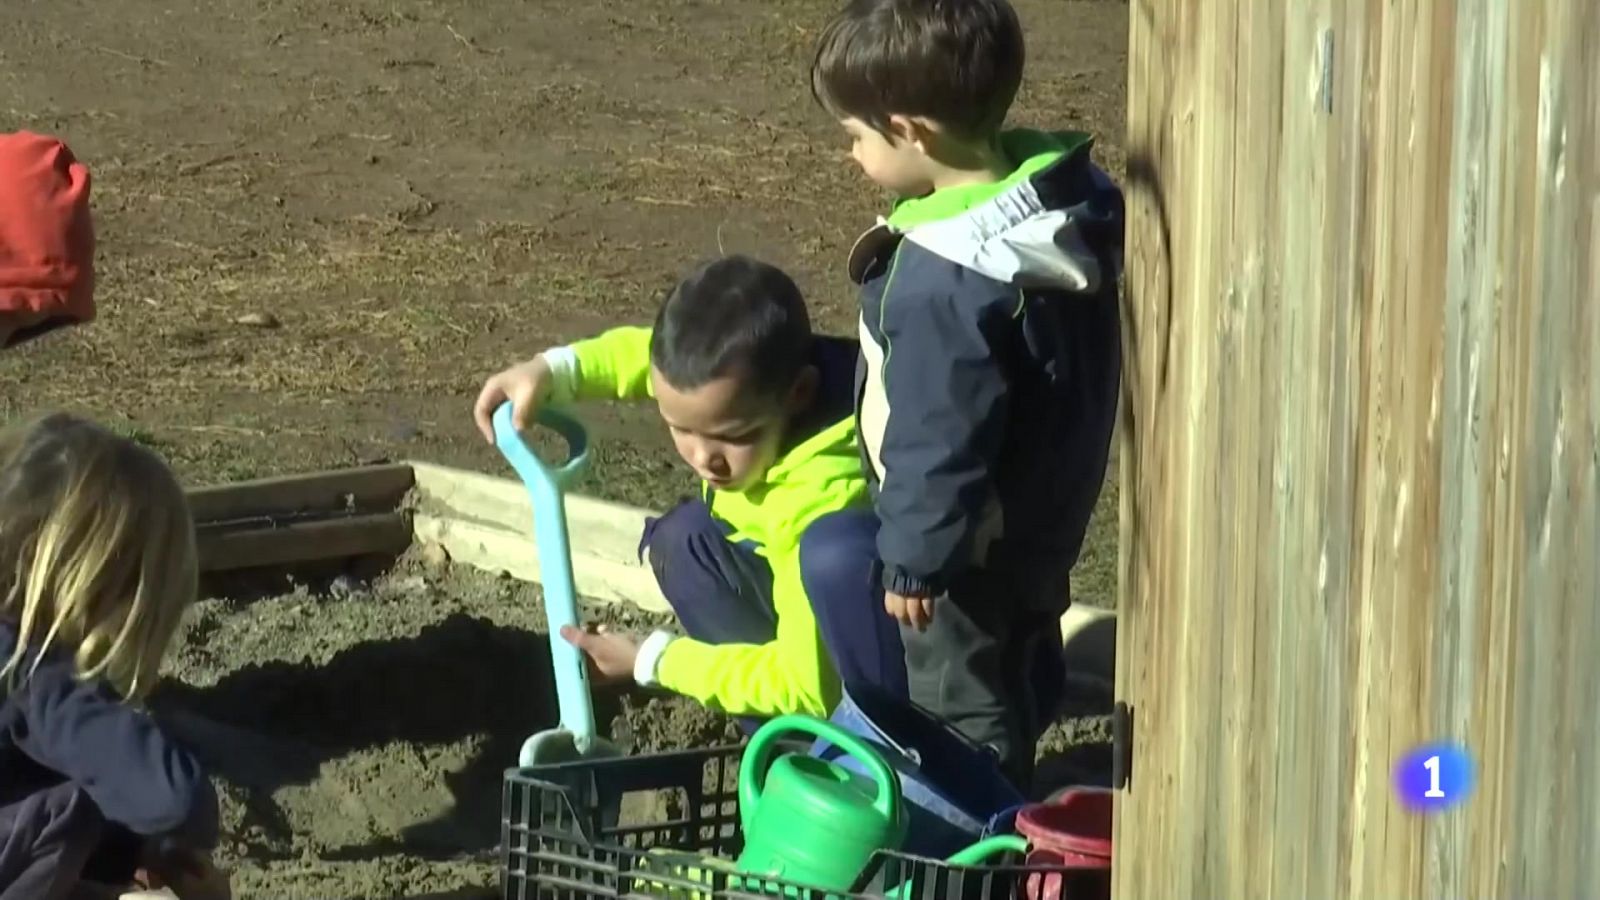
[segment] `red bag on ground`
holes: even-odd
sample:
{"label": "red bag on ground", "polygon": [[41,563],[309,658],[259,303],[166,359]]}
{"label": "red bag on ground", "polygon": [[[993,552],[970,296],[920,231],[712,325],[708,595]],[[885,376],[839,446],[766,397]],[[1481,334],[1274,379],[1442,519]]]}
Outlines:
{"label": "red bag on ground", "polygon": [[63,326],[88,322],[94,318],[94,231],[89,207],[90,177],[87,169],[60,140],[29,132],[0,134],[0,348],[9,347]]}

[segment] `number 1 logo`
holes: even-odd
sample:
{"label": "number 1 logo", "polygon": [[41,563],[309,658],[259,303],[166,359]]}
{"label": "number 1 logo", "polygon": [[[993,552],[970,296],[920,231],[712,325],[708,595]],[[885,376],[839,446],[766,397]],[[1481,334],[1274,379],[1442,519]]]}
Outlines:
{"label": "number 1 logo", "polygon": [[1424,799],[1443,799],[1447,796],[1440,786],[1440,755],[1436,754],[1424,760],[1424,767],[1428,770],[1430,787],[1424,792]]}
{"label": "number 1 logo", "polygon": [[1473,761],[1465,748],[1453,744],[1435,743],[1416,748],[1402,757],[1395,769],[1394,778],[1397,797],[1406,807],[1418,812],[1438,812],[1461,803],[1470,793],[1474,778]]}

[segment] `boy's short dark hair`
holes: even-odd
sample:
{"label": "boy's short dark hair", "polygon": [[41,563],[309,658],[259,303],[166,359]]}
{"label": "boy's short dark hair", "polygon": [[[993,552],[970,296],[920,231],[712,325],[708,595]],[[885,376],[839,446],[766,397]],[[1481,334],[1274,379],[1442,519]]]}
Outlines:
{"label": "boy's short dark hair", "polygon": [[965,139],[985,139],[1000,130],[1020,85],[1024,62],[1024,40],[1018,18],[1008,0],[853,0],[826,25],[819,38],[811,72],[812,92],[818,103],[838,118],[855,118],[884,134],[891,115],[924,116]]}
{"label": "boy's short dark hair", "polygon": [[684,278],[670,293],[658,311],[650,344],[650,362],[676,390],[693,390],[717,378],[735,374],[747,380],[745,386],[762,397],[776,399],[788,391],[809,359],[812,335],[807,308],[799,288],[789,276],[776,267],[742,255],[730,255],[703,265]]}

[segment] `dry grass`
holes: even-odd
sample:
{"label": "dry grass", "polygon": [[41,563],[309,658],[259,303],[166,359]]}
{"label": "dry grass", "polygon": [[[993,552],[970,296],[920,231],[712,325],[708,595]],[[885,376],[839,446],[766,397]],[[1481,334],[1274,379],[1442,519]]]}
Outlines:
{"label": "dry grass", "polygon": [[[498,461],[474,437],[466,411],[480,378],[506,362],[619,321],[641,321],[677,271],[716,252],[756,253],[794,272],[827,330],[849,332],[855,301],[839,270],[845,250],[885,203],[848,164],[839,130],[813,107],[802,77],[816,28],[834,5],[826,0],[785,0],[757,6],[714,0],[546,6],[507,18],[429,2],[227,0],[202,13],[215,21],[174,32],[153,5],[90,17],[63,31],[46,8],[30,8],[5,41],[84,45],[106,64],[69,82],[11,74],[14,123],[65,135],[92,165],[101,242],[101,319],[0,359],[0,418],[47,406],[83,409],[162,449],[192,481],[217,481],[415,455],[497,471]],[[1122,38],[1112,4],[1024,2],[1023,14],[1037,34],[1017,121],[1095,131],[1108,168],[1121,172]],[[595,492],[661,506],[687,486],[648,412],[600,412]],[[1109,490],[1079,565],[1080,595],[1096,603],[1110,598],[1115,551]],[[208,81],[231,105],[213,108],[195,83]]]}

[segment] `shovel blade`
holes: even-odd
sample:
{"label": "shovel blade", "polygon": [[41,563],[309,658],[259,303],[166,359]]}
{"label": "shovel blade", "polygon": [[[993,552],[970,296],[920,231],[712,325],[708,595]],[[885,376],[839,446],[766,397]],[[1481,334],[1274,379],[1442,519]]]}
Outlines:
{"label": "shovel blade", "polygon": [[610,741],[597,737],[580,739],[576,733],[568,729],[558,728],[540,731],[527,738],[522,746],[519,757],[519,765],[524,768],[574,762],[589,759],[604,759],[625,756],[624,752]]}
{"label": "shovel blade", "polygon": [[577,745],[576,737],[572,731],[565,729],[548,729],[534,734],[527,738],[522,746],[519,757],[519,765],[524,768],[553,765],[574,762],[584,759],[585,755]]}
{"label": "shovel blade", "polygon": [[[586,760],[600,760],[624,756],[623,751],[611,742],[596,737],[581,742],[572,730],[556,728],[538,732],[526,739],[519,754],[519,765],[524,769],[554,766]],[[598,826],[604,834],[615,828],[619,822],[622,796],[613,789],[601,784],[601,796],[588,800],[578,800],[574,812],[597,800]],[[574,773],[562,774],[558,772],[542,772],[539,776],[566,786],[568,790],[576,790],[582,796],[593,789],[594,782],[587,778],[575,777]],[[588,743],[586,748],[579,743]]]}

